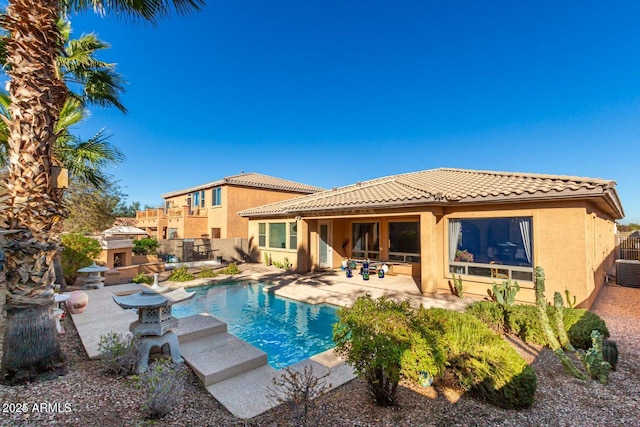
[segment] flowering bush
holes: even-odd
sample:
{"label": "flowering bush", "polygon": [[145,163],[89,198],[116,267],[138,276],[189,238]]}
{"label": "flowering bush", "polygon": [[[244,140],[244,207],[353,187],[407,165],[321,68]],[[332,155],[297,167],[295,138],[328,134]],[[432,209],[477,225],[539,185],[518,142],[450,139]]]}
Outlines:
{"label": "flowering bush", "polygon": [[457,250],[456,252],[456,256],[454,260],[454,261],[465,262],[474,262],[474,255],[466,250]]}

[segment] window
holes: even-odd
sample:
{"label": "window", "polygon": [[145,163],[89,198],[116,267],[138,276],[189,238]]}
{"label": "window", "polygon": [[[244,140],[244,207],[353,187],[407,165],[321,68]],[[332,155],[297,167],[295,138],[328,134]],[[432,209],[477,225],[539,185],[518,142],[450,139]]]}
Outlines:
{"label": "window", "polygon": [[178,237],[178,235],[177,228],[170,228],[168,229],[169,235],[169,239],[177,239]]}
{"label": "window", "polygon": [[221,187],[217,187],[212,189],[212,206],[219,206],[222,204],[221,201]]}
{"label": "window", "polygon": [[289,249],[297,249],[297,222],[290,222],[289,225]]}
{"label": "window", "polygon": [[420,231],[418,222],[389,222],[389,260],[393,261],[412,262],[420,262]]}
{"label": "window", "polygon": [[261,247],[265,247],[266,245],[266,223],[259,223],[258,225],[259,229],[258,234],[258,246]]}
{"label": "window", "polygon": [[449,221],[449,238],[448,257],[451,273],[462,274],[508,279],[533,281],[533,273],[532,217],[515,217],[507,218],[453,219]]}
{"label": "window", "polygon": [[219,228],[211,228],[211,238],[220,238],[221,234],[221,229]]}
{"label": "window", "polygon": [[192,197],[193,203],[192,207],[203,207],[205,206],[204,201],[205,194],[204,190],[200,190],[202,191],[197,191],[193,193]]}
{"label": "window", "polygon": [[286,223],[269,223],[269,231],[268,240],[270,248],[286,248]]}
{"label": "window", "polygon": [[169,213],[168,212],[171,206],[171,202],[169,201],[165,201],[165,213]]}
{"label": "window", "polygon": [[204,208],[205,206],[205,191],[203,190],[201,190],[201,194],[200,207]]}
{"label": "window", "polygon": [[258,223],[258,247],[265,248],[280,249],[297,250],[297,222],[278,222],[276,223]]}
{"label": "window", "polygon": [[380,255],[379,248],[379,223],[353,223],[352,228],[352,237],[353,245],[352,256],[355,258],[360,258],[379,259]]}

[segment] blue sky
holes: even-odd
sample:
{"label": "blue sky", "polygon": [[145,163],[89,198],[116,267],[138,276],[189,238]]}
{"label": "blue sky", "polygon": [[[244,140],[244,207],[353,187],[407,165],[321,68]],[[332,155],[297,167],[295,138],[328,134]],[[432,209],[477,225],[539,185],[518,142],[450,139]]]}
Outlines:
{"label": "blue sky", "polygon": [[245,171],[253,171],[328,188],[393,174],[442,167],[575,175],[615,180],[627,217],[622,222],[640,222],[640,187],[638,183],[640,155],[640,1],[538,1],[534,2],[488,1],[225,0],[208,2],[203,11],[189,16],[165,19],[156,27],[88,14],[71,17],[75,33],[95,32],[113,47],[100,58],[115,63],[129,83],[122,100],[130,112],[125,116],[115,110],[91,109],[91,118],[75,131],[86,138],[103,127],[113,134],[112,141],[124,151],[128,160],[112,172],[131,201],[160,206],[162,193],[205,183]]}

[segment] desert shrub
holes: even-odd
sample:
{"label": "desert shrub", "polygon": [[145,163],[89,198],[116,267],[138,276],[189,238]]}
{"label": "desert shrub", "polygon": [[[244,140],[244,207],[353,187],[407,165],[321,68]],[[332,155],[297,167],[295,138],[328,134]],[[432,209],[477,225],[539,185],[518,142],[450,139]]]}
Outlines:
{"label": "desert shrub", "polygon": [[198,273],[197,277],[200,278],[213,278],[217,276],[219,274],[212,269],[208,268],[204,268]]}
{"label": "desert shrub", "polygon": [[220,274],[231,275],[233,275],[241,273],[241,271],[237,266],[236,262],[231,262],[224,268],[220,270]]}
{"label": "desert shrub", "polygon": [[416,316],[426,325],[439,325],[442,331],[442,344],[446,354],[446,365],[443,373],[435,377],[436,384],[447,385],[460,388],[495,405],[506,408],[526,408],[532,405],[537,385],[537,378],[533,370],[513,347],[500,336],[471,314],[454,312],[442,309],[427,309],[421,308]]}
{"label": "desert shrub", "polygon": [[[539,319],[536,306],[530,305],[515,305],[506,307],[490,301],[479,301],[473,303],[467,308],[467,312],[482,321],[495,331],[503,331],[517,335],[524,341],[531,344],[548,345],[547,339]],[[585,309],[563,307],[563,311],[565,328],[571,343],[576,348],[585,350],[591,347],[591,332],[596,329],[605,339],[609,337],[609,333],[605,323],[598,315]],[[547,313],[551,321],[552,328],[556,328],[555,316],[557,315],[555,307],[547,306]],[[500,318],[501,311],[505,317]]]}
{"label": "desert shrub", "polygon": [[436,345],[430,346],[436,339],[436,332],[416,324],[413,311],[407,301],[397,303],[384,297],[374,300],[368,295],[358,298],[351,308],[340,309],[338,313],[339,320],[334,326],[333,338],[336,343],[336,351],[346,359],[347,363],[354,367],[356,374],[367,382],[368,389],[374,400],[380,406],[390,406],[397,404],[397,387],[401,377],[417,378],[420,372],[428,372],[434,376],[442,370],[443,359]]}
{"label": "desert shrub", "polygon": [[[531,305],[515,305],[510,308],[507,321],[507,329],[512,333],[516,335],[525,342],[532,344],[548,345],[547,339],[541,324],[536,306]],[[550,316],[554,307],[549,307],[547,311]]]}
{"label": "desert shrub", "polygon": [[77,270],[91,265],[94,259],[100,255],[101,251],[100,243],[95,239],[83,235],[79,233],[62,234],[62,244],[63,248],[61,254],[61,260],[65,281],[70,285],[74,284],[78,275]]}
{"label": "desert shrub", "polygon": [[157,250],[159,246],[159,242],[155,239],[151,238],[144,238],[133,241],[133,246],[132,250],[134,254],[139,255],[152,255],[157,254]]}
{"label": "desert shrub", "polygon": [[585,309],[569,308],[564,308],[564,322],[571,344],[577,349],[581,349],[586,350],[590,348],[592,344],[592,340],[591,335],[594,330],[598,331],[603,339],[607,339],[610,335],[607,327],[605,321],[596,314]]}
{"label": "desert shrub", "polygon": [[183,282],[190,281],[195,279],[194,275],[188,271],[188,267],[185,265],[173,269],[167,280],[175,282]]}
{"label": "desert shrub", "polygon": [[102,369],[104,373],[121,376],[131,375],[135,374],[142,356],[142,350],[140,336],[125,335],[111,332],[105,335],[101,335],[98,347],[101,358]]}
{"label": "desert shrub", "polygon": [[142,390],[144,395],[143,410],[147,419],[158,419],[163,417],[181,403],[182,397],[184,377],[186,373],[186,368],[182,365],[175,364],[169,360],[161,359],[154,363],[144,372],[138,376],[138,386]]}
{"label": "desert shrub", "polygon": [[150,276],[144,273],[139,273],[134,277],[132,278],[132,282],[135,283],[141,283],[151,285],[154,281],[153,277]]}
{"label": "desert shrub", "polygon": [[277,405],[281,404],[285,404],[290,408],[293,424],[297,426],[323,425],[323,418],[326,414],[325,408],[317,405],[317,398],[326,392],[331,386],[331,384],[327,384],[325,379],[329,376],[329,372],[319,377],[314,374],[312,365],[306,365],[302,371],[298,371],[287,367],[279,378],[273,378],[273,387],[267,387],[269,392],[268,399]]}
{"label": "desert shrub", "polygon": [[492,301],[475,301],[467,306],[465,310],[468,313],[479,319],[487,325],[493,330],[499,333],[509,332],[509,325],[505,322],[508,317],[506,313],[511,307],[496,303]]}

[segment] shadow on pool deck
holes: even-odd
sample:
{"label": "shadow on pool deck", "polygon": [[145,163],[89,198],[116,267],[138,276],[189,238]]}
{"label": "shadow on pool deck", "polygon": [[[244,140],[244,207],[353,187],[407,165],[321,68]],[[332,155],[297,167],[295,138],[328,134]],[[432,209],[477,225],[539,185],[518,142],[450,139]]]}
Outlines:
{"label": "shadow on pool deck", "polygon": [[[220,321],[208,315],[199,315],[180,319],[180,325],[175,331],[179,337],[182,355],[211,394],[233,414],[240,418],[252,418],[276,406],[268,397],[269,392],[267,388],[273,386],[273,378],[281,376],[283,371],[279,371],[267,365],[266,355],[260,350],[228,334],[225,326],[221,330]],[[422,296],[413,280],[404,276],[388,276],[382,279],[373,276],[367,282],[358,275],[348,279],[341,272],[332,271],[302,275],[280,271],[253,269],[248,269],[238,276],[206,279],[183,283],[162,282],[172,287],[195,286],[239,280],[255,280],[271,284],[269,291],[281,296],[313,304],[327,303],[339,306],[349,306],[361,295],[369,294],[375,298],[383,295],[396,300],[410,299],[412,306],[439,307],[462,311],[467,303],[463,300],[443,297],[431,298]],[[126,284],[85,291],[89,296],[89,303],[84,313],[71,315],[86,352],[91,359],[99,358],[98,343],[101,336],[110,332],[129,333],[129,324],[137,319],[137,315],[131,311],[120,308],[113,300],[112,296],[138,292],[142,285]],[[347,382],[354,378],[353,370],[334,354],[332,349],[293,365],[292,369],[301,370],[308,365],[312,366],[315,376],[329,375],[326,380],[334,388]]]}

